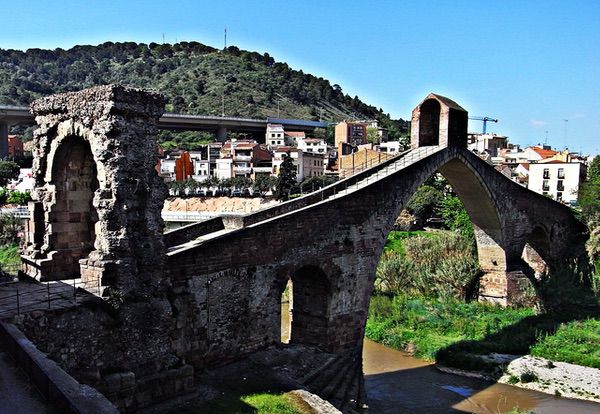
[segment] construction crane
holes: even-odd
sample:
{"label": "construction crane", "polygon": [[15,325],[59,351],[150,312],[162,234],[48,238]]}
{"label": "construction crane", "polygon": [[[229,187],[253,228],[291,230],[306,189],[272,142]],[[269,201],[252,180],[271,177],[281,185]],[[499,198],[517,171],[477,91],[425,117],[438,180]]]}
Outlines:
{"label": "construction crane", "polygon": [[483,134],[486,134],[487,124],[487,122],[492,122],[497,123],[498,121],[498,119],[494,119],[486,116],[484,117],[473,116],[468,118],[471,120],[476,120],[483,121]]}

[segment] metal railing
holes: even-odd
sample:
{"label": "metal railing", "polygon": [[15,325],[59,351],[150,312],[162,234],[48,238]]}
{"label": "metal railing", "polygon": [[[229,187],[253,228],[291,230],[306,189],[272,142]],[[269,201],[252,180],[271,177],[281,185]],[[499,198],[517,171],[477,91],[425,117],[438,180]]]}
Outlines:
{"label": "metal railing", "polygon": [[[357,189],[364,185],[367,185],[382,178],[396,172],[425,158],[441,150],[444,147],[436,146],[428,146],[426,147],[421,147],[401,153],[394,162],[390,163],[385,167],[377,170],[372,174],[370,174],[361,180],[356,181],[354,184],[348,186],[343,190],[336,193],[339,195],[346,193],[352,188]],[[376,164],[368,168],[375,166]]]}
{"label": "metal railing", "polygon": [[8,282],[0,284],[0,319],[4,319],[38,310],[49,310],[76,306],[79,298],[92,295],[101,296],[104,287],[100,285],[100,278],[97,283],[91,282],[82,282],[76,278],[71,280],[54,281],[34,283],[12,282]]}
{"label": "metal railing", "polygon": [[0,215],[12,215],[19,218],[28,218],[31,216],[30,215],[28,207],[24,206],[18,206],[20,207],[8,208],[0,208]]}

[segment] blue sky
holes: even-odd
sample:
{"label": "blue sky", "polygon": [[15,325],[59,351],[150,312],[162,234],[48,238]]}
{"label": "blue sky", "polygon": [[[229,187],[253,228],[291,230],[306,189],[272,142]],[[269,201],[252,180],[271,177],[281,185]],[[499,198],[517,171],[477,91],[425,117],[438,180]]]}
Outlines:
{"label": "blue sky", "polygon": [[[600,0],[541,1],[509,0],[499,1],[333,1],[209,1],[45,1],[29,0],[21,2],[3,2],[4,23],[0,27],[0,47],[16,49],[70,47],[77,44],[97,44],[107,41],[163,42],[191,40],[217,47],[222,47],[224,26],[228,32],[228,43],[244,49],[270,53],[277,60],[339,84],[345,92],[383,109],[394,117],[409,118],[412,109],[431,91],[453,98],[473,115],[499,118],[499,124],[489,124],[488,130],[509,136],[510,141],[524,145],[546,142],[556,147],[593,154],[600,153]],[[470,131],[481,130],[481,122],[471,122]]]}

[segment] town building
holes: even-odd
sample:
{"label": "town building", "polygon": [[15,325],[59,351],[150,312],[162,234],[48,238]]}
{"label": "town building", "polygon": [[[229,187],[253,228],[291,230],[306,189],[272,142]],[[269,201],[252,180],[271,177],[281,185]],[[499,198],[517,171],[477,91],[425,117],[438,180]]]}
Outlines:
{"label": "town building", "polygon": [[325,165],[325,155],[308,152],[304,152],[296,147],[281,147],[274,150],[273,155],[273,167],[274,175],[278,175],[282,164],[284,155],[289,154],[296,169],[296,178],[297,182],[300,182],[306,178],[324,175],[326,166]]}
{"label": "town building", "polygon": [[580,183],[585,179],[586,169],[585,164],[578,162],[563,162],[554,160],[550,162],[542,163],[529,163],[528,188],[540,194],[549,196],[558,201],[571,204],[575,204],[577,200]]}
{"label": "town building", "polygon": [[9,135],[7,140],[8,144],[8,157],[12,159],[17,158],[23,156],[24,152],[23,141],[15,135]]}
{"label": "town building", "polygon": [[320,154],[311,152],[307,152],[301,151],[302,157],[301,156],[302,162],[301,174],[303,178],[308,178],[316,176],[320,176],[324,175],[325,167],[325,158],[324,154]]}
{"label": "town building", "polygon": [[355,146],[361,145],[367,143],[367,128],[369,124],[365,122],[356,122],[344,121],[337,124],[335,128],[335,147],[339,149],[342,144],[347,144]]}
{"label": "town building", "polygon": [[255,178],[256,174],[272,174],[272,156],[267,148],[253,140],[231,140],[226,142],[221,149],[220,154],[220,158],[216,160],[217,166],[216,174],[217,178],[222,179],[237,177],[242,177]]}
{"label": "town building", "polygon": [[268,123],[266,130],[266,139],[265,141],[269,148],[272,148],[280,146],[286,146],[285,139],[285,132],[283,126],[280,124],[274,124]]}
{"label": "town building", "polygon": [[298,138],[296,147],[305,153],[313,153],[325,155],[327,152],[327,145],[325,140],[316,138],[309,138],[303,137],[305,138]]}
{"label": "town building", "polygon": [[400,150],[402,149],[401,144],[399,141],[389,141],[385,142],[381,142],[379,145],[379,148],[381,152],[389,154],[397,154],[402,151]]}
{"label": "town building", "polygon": [[492,133],[480,134],[472,134],[468,134],[468,143],[467,145],[469,150],[479,154],[487,153],[492,157],[497,157],[501,149],[507,148],[508,138],[505,136],[497,135]]}

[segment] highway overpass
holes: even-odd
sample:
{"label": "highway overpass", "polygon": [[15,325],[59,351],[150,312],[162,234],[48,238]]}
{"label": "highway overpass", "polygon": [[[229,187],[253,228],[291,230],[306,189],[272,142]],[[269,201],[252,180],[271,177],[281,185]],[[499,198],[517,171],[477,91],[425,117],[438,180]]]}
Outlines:
{"label": "highway overpass", "polygon": [[[249,118],[227,117],[165,113],[159,120],[158,125],[159,129],[185,131],[214,131],[220,141],[225,141],[228,131],[241,132],[264,132],[268,123],[282,124],[286,130],[311,132],[316,128],[326,128],[329,124],[326,122],[278,118],[255,119]],[[35,125],[35,120],[28,107],[0,105],[0,157],[7,157],[7,144],[8,130],[11,125]]]}

